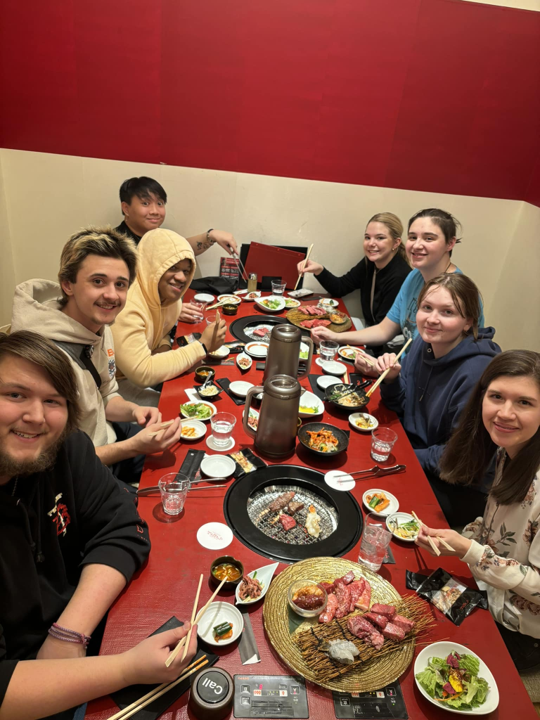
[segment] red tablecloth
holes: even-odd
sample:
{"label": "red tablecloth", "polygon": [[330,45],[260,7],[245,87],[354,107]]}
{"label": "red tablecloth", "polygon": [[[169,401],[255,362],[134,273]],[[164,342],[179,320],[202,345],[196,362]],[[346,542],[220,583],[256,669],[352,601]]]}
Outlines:
{"label": "red tablecloth", "polygon": [[[208,577],[211,562],[221,552],[203,549],[196,540],[196,532],[202,524],[212,521],[224,522],[223,501],[227,488],[194,492],[189,495],[183,514],[175,518],[164,517],[158,497],[140,498],[139,511],[149,525],[152,549],[148,564],[110,610],[102,648],[103,655],[127,650],[146,637],[173,615],[181,619],[189,619],[200,573]],[[469,647],[486,661],[498,684],[501,699],[498,710],[484,718],[537,718],[536,713],[489,612],[477,609],[459,628],[434,609],[437,623],[428,637],[433,641],[449,639]],[[414,510],[431,527],[446,527],[446,522],[404,431],[395,415],[383,406],[376,391],[368,409],[382,424],[395,430],[399,437],[394,448],[395,462],[406,464],[406,473],[374,481],[358,482],[353,493],[361,506],[363,492],[374,483],[397,496],[403,511]],[[405,592],[405,570],[431,571],[441,566],[474,587],[468,567],[457,559],[443,557],[436,559],[412,545],[393,541],[391,545],[397,564],[382,565],[380,573],[401,593]],[[275,653],[265,634],[262,619],[262,602],[250,609],[251,620],[261,658],[259,665],[242,666],[236,645],[216,651],[222,656],[218,664],[232,674],[290,674],[290,670]],[[374,466],[370,454],[371,435],[352,432],[348,450],[332,462],[322,461],[305,451],[282,462],[307,466],[321,471],[338,468],[350,471]],[[140,487],[155,486],[160,477],[179,468],[189,448],[206,449],[206,437],[195,443],[184,443],[160,459],[149,458]],[[448,718],[445,711],[437,709],[423,698],[415,686],[412,663],[400,679],[409,718]],[[160,405],[164,420],[177,416],[180,404],[186,401],[185,388],[193,387],[193,371],[165,384]],[[310,719],[319,720],[335,717],[331,692],[307,682]],[[233,413],[238,418],[234,433],[236,448],[253,447],[253,440],[246,436],[241,426],[242,406],[238,406],[223,392],[218,409]],[[247,548],[235,538],[225,552],[241,560],[247,571],[272,562]],[[98,720],[108,718],[118,709],[109,697],[90,703],[86,717]],[[163,718],[179,720],[190,717],[187,708],[187,692]],[[322,419],[348,429],[347,417],[327,409]],[[217,366],[216,376],[237,379],[240,373],[236,366]],[[268,317],[252,303],[242,302],[237,317],[255,314]],[[255,384],[261,384],[263,372],[255,370],[255,361],[244,379]],[[201,592],[200,606],[211,596],[213,589],[206,579]],[[204,325],[180,326],[179,333],[202,332]],[[357,561],[358,545],[344,557]],[[220,598],[234,603],[233,593],[221,593]],[[300,384],[311,390],[308,379],[303,378]],[[312,374],[321,370],[313,363]],[[288,566],[280,564],[278,572]],[[228,334],[227,341],[235,339]]]}

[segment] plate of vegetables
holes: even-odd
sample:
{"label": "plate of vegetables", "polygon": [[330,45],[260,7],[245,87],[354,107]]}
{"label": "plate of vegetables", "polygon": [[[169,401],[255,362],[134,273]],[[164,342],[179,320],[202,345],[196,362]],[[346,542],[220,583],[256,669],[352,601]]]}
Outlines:
{"label": "plate of vegetables", "polygon": [[278,312],[282,311],[285,307],[285,299],[282,297],[272,296],[264,298],[255,300],[256,304],[262,309],[267,312]]}
{"label": "plate of vegetables", "polygon": [[300,397],[299,411],[298,413],[300,418],[314,417],[320,415],[324,412],[324,403],[313,393],[307,391]]}
{"label": "plate of vegetables", "polygon": [[371,489],[363,493],[363,503],[368,512],[374,513],[382,517],[387,517],[395,513],[399,510],[399,502],[394,495],[384,490],[378,489]]}
{"label": "plate of vegetables", "polygon": [[393,534],[395,538],[407,542],[414,542],[419,534],[420,526],[418,522],[413,516],[408,513],[402,512],[396,512],[387,516],[386,524],[389,531]]}
{"label": "plate of vegetables", "polygon": [[202,616],[198,624],[197,634],[202,640],[210,645],[218,647],[228,645],[236,641],[240,636],[243,630],[244,624],[242,615],[238,609],[233,605],[228,602],[212,602],[208,608]]}
{"label": "plate of vegetables", "polygon": [[216,407],[212,403],[204,401],[198,402],[190,401],[180,405],[180,411],[183,417],[193,419],[206,421],[210,419],[217,411]]}
{"label": "plate of vegetables", "polygon": [[416,659],[414,667],[415,681],[420,692],[429,701],[441,709],[464,715],[483,715],[493,712],[499,705],[499,691],[494,677],[484,661],[470,649],[454,642],[444,641],[432,644],[422,650]]}

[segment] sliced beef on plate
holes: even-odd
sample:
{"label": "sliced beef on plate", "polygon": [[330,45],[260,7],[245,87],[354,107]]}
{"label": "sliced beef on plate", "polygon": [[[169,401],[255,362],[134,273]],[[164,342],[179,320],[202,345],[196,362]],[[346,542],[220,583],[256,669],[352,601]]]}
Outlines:
{"label": "sliced beef on plate", "polygon": [[327,605],[324,611],[320,614],[318,619],[320,623],[327,623],[331,622],[334,618],[336,611],[338,607],[338,600],[336,594],[332,594],[328,596],[328,600]]}
{"label": "sliced beef on plate", "polygon": [[334,583],[324,582],[318,583],[326,590],[327,594],[329,594],[334,593],[335,589],[335,587]]}
{"label": "sliced beef on plate", "polygon": [[326,327],[330,325],[331,325],[331,321],[324,319],[316,319],[315,321],[314,319],[312,326],[310,327],[320,327],[318,326]]}
{"label": "sliced beef on plate", "polygon": [[380,628],[385,628],[389,621],[387,617],[371,612],[364,614],[365,618]]}
{"label": "sliced beef on plate", "polygon": [[260,337],[265,337],[268,333],[268,329],[266,328],[260,328],[253,330],[253,335]]}
{"label": "sliced beef on plate", "polygon": [[300,322],[300,326],[304,327],[308,329],[311,329],[316,321],[314,320],[307,320]]}
{"label": "sliced beef on plate", "polygon": [[343,576],[342,575],[341,579],[347,585],[353,582],[355,578],[353,569],[351,570]]}
{"label": "sliced beef on plate", "polygon": [[399,626],[389,622],[386,626],[382,631],[383,636],[389,639],[396,640],[403,640],[405,636],[405,631]]}
{"label": "sliced beef on plate", "polygon": [[351,593],[351,597],[350,612],[354,611],[356,603],[359,599],[364,591],[365,583],[364,579],[362,578],[352,582],[349,587]]}
{"label": "sliced beef on plate", "polygon": [[371,597],[371,587],[368,581],[366,579],[364,590],[362,594],[355,604],[355,607],[362,610],[367,611],[370,609]]}
{"label": "sliced beef on plate", "polygon": [[415,624],[413,621],[400,615],[394,615],[396,616],[392,619],[392,623],[403,629],[407,633],[411,631],[414,628]]}
{"label": "sliced beef on plate", "polygon": [[356,636],[363,639],[365,643],[379,649],[384,643],[384,638],[378,630],[362,616],[354,616],[348,620],[347,625],[350,632]]}
{"label": "sliced beef on plate", "polygon": [[371,645],[376,649],[380,649],[384,643],[384,638],[382,634],[376,630],[370,635],[365,637],[364,640],[365,643]]}
{"label": "sliced beef on plate", "polygon": [[337,597],[338,603],[338,608],[336,612],[336,617],[341,618],[350,613],[350,609],[351,593],[348,585],[340,584],[336,586],[335,593]]}
{"label": "sliced beef on plate", "polygon": [[293,518],[288,515],[285,514],[281,514],[279,518],[280,521],[284,530],[288,531],[295,527],[296,526],[296,522]]}
{"label": "sliced beef on plate", "polygon": [[390,621],[396,614],[396,610],[395,606],[391,605],[384,604],[374,603],[371,608],[371,612],[386,616]]}

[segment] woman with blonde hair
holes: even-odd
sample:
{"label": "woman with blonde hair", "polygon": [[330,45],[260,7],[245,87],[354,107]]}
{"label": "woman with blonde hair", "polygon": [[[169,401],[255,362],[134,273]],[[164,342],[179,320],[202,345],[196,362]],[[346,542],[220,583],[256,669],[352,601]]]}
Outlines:
{"label": "woman with blonde hair", "polygon": [[[384,212],[375,215],[369,220],[365,230],[363,246],[365,257],[346,274],[340,277],[334,275],[321,264],[308,260],[305,266],[303,260],[298,266],[299,274],[312,273],[327,292],[334,297],[341,297],[359,289],[362,310],[366,327],[375,326],[383,320],[392,306],[406,277],[411,271],[401,239],[403,227],[399,218],[392,213]],[[382,347],[372,347],[375,354],[381,353]]]}

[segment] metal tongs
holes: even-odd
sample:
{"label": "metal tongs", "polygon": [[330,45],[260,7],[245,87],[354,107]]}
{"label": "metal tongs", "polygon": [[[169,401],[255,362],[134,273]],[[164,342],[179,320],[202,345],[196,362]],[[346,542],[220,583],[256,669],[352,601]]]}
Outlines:
{"label": "metal tongs", "polygon": [[[195,488],[192,487],[192,485],[203,482],[214,483],[212,482],[225,480],[228,478],[222,477],[216,478],[203,478],[194,480],[190,480],[190,486],[188,492],[192,490],[196,490],[211,489],[217,488],[226,487],[226,485],[212,485]],[[139,497],[151,495],[156,494],[160,494],[159,486],[152,486],[150,487],[136,490]]]}
{"label": "metal tongs", "polygon": [[[342,394],[340,394],[336,401],[336,402],[351,394],[355,393],[357,391],[362,389],[373,382],[373,379],[367,379],[362,382],[358,383],[346,392]],[[331,392],[329,395],[328,399],[332,398],[333,393]],[[334,389],[334,394],[340,391]],[[330,386],[331,390],[334,386]]]}
{"label": "metal tongs", "polygon": [[398,464],[390,467],[382,468],[377,465],[370,469],[352,472],[346,474],[352,477],[360,475],[365,476],[363,477],[357,478],[361,480],[373,477],[382,477],[388,475],[397,474],[406,471],[406,465]]}

